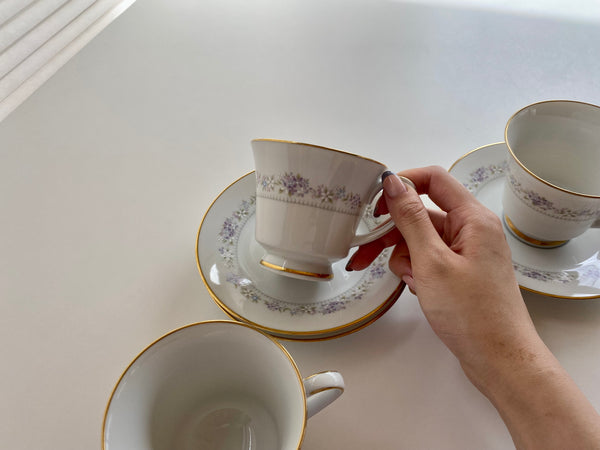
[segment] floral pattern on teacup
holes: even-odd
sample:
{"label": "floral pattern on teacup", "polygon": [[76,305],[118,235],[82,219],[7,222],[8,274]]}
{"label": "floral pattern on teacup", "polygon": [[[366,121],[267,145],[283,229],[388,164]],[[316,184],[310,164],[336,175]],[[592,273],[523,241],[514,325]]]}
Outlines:
{"label": "floral pattern on teacup", "polygon": [[[382,252],[366,271],[364,275],[353,287],[334,297],[318,302],[307,304],[299,304],[272,297],[256,288],[251,280],[245,276],[239,266],[237,256],[237,249],[240,233],[250,217],[255,214],[256,196],[251,196],[240,204],[223,222],[217,238],[221,244],[217,249],[223,265],[229,270],[226,276],[226,282],[233,286],[250,302],[263,304],[269,310],[292,315],[308,314],[312,315],[319,314],[324,315],[331,314],[344,309],[353,302],[360,301],[377,282],[381,278],[388,274],[387,263],[390,251],[389,249]],[[378,219],[371,218],[368,227],[372,228],[379,223]],[[372,217],[368,212],[364,217]]]}
{"label": "floral pattern on teacup", "polygon": [[320,207],[331,210],[353,214],[358,214],[363,204],[363,202],[359,194],[352,192],[342,185],[332,187],[321,184],[314,186],[310,184],[310,179],[301,175],[288,172],[281,175],[269,175],[263,174],[256,172],[257,184],[257,194],[262,197],[273,198],[280,200]]}
{"label": "floral pattern on teacup", "polygon": [[[473,171],[468,174],[467,179],[463,184],[471,193],[475,194],[478,190],[491,181],[506,175],[508,165],[506,161],[499,164],[491,164],[486,166],[482,166]],[[566,284],[576,281],[578,277],[577,273],[562,271],[552,271],[542,270],[526,266],[513,261],[513,267],[516,272],[525,277],[542,282],[548,282]],[[539,202],[544,204],[543,200]]]}
{"label": "floral pattern on teacup", "polygon": [[516,196],[525,204],[534,210],[553,218],[568,221],[584,222],[596,218],[600,213],[597,208],[583,207],[585,208],[574,208],[559,206],[534,190],[525,188],[516,178],[513,174],[509,174],[507,178],[509,185]]}

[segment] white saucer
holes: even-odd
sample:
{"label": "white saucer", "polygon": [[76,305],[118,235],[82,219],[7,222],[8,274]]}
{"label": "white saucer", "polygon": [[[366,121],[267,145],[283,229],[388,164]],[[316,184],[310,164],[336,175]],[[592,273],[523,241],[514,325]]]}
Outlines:
{"label": "white saucer", "polygon": [[[600,297],[600,229],[591,229],[561,247],[552,249],[539,249],[523,243],[515,238],[505,227],[505,234],[512,252],[513,264],[519,285],[524,289],[548,296],[569,299],[588,299]],[[456,161],[449,171],[475,195],[480,202],[502,217],[502,194],[505,176],[507,148],[504,142],[485,146],[472,151]]]}
{"label": "white saucer", "polygon": [[[388,268],[389,249],[383,252],[371,266],[363,271],[349,272],[345,270],[347,259],[336,262],[333,266],[334,278],[329,281],[307,281],[281,276],[262,267],[259,263],[265,252],[254,238],[255,222],[255,202],[256,184],[255,173],[251,172],[234,182],[217,197],[203,218],[197,237],[197,264],[204,283],[215,302],[231,317],[254,326],[277,337],[302,340],[322,340],[348,334],[370,324],[386,312],[394,304],[405,286]],[[362,232],[377,226],[378,222],[368,211],[360,227]]]}

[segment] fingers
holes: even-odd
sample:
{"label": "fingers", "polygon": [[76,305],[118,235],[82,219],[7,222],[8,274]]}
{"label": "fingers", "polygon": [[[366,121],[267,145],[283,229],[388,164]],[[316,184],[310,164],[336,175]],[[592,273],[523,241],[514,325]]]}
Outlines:
{"label": "fingers", "polygon": [[[383,184],[386,203],[391,216],[407,244],[409,250],[412,256],[413,261],[427,249],[434,247],[447,248],[430,218],[427,210],[416,192],[403,183],[398,176],[390,172],[385,172]],[[420,173],[419,182],[429,178]]]}
{"label": "fingers", "polygon": [[[408,256],[408,248],[398,229],[396,228],[384,236],[370,243],[360,246],[347,263],[346,269],[350,271],[355,270],[362,270],[369,266],[385,248],[396,245],[395,252],[403,251]],[[439,235],[442,236],[444,232],[444,225],[446,216],[445,212],[437,210],[427,210],[430,218]]]}
{"label": "fingers", "polygon": [[367,244],[360,246],[348,262],[345,269],[349,271],[356,270],[362,270],[369,266],[379,255],[384,249],[393,245],[406,247],[405,243],[402,239],[400,233],[397,229],[395,229],[381,238]]}
{"label": "fingers", "polygon": [[412,180],[416,187],[419,194],[427,194],[432,201],[444,211],[450,211],[466,203],[471,203],[476,202],[475,197],[457,180],[446,170],[438,166],[432,166],[428,167],[411,169],[399,172],[399,174]]}

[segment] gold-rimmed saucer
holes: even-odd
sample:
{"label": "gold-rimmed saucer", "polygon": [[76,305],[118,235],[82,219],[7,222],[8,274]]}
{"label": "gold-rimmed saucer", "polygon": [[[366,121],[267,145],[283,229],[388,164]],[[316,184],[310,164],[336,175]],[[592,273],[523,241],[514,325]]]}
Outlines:
{"label": "gold-rimmed saucer", "polygon": [[[368,269],[358,272],[345,272],[346,259],[333,264],[334,278],[328,281],[308,281],[282,276],[261,266],[260,261],[265,251],[254,239],[256,179],[255,173],[251,172],[232,183],[216,198],[206,213],[199,228],[196,244],[196,255],[199,272],[211,296],[218,306],[232,318],[252,325],[270,334],[284,339],[303,340],[318,340],[334,338],[354,332],[374,322],[393,305],[405,286],[388,268],[389,250],[384,251]],[[374,228],[380,222],[367,213],[361,225],[362,231]]]}
{"label": "gold-rimmed saucer", "polygon": [[[505,228],[505,235],[511,249],[514,268],[517,280],[522,289],[553,297],[568,299],[587,299],[600,298],[600,229],[591,229],[558,248],[537,248],[526,244],[517,239],[509,230]],[[470,152],[457,160],[448,171],[476,196],[478,200],[502,218],[502,195],[505,179],[506,163],[508,151],[505,143],[501,142],[481,147]]]}

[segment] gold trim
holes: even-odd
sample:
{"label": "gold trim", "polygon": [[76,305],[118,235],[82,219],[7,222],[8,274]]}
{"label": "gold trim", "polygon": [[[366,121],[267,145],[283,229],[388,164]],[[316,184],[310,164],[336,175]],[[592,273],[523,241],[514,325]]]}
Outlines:
{"label": "gold trim", "polygon": [[481,146],[470,151],[466,153],[455,161],[450,167],[447,172],[451,172],[458,163],[475,152],[486,148],[502,144],[506,144],[505,142],[501,141],[502,142],[498,142]]}
{"label": "gold trim", "polygon": [[332,151],[350,156],[356,157],[364,160],[372,162],[387,168],[387,166],[376,160],[356,154],[341,150],[318,145],[288,140],[277,139],[261,138],[256,139],[252,139],[251,142],[271,142],[280,143],[301,145],[319,149],[327,150]]}
{"label": "gold trim", "polygon": [[504,216],[505,222],[510,231],[514,233],[517,237],[530,244],[540,248],[554,248],[564,244],[569,240],[549,241],[544,241],[533,238],[525,234],[518,229],[506,214]]}
{"label": "gold trim", "polygon": [[299,275],[306,276],[319,279],[324,279],[328,280],[333,278],[333,274],[323,274],[292,269],[278,265],[265,261],[261,259],[260,264],[268,268],[279,271]]}
{"label": "gold trim", "polygon": [[284,346],[273,337],[266,333],[248,324],[235,321],[225,320],[206,320],[189,324],[175,329],[163,335],[145,347],[127,366],[120,376],[113,388],[105,409],[102,427],[102,448],[106,449],[105,435],[107,415],[113,398],[116,391],[122,380],[129,370],[142,355],[157,343],[171,335],[188,328],[205,324],[223,323],[243,326],[259,333],[266,337],[280,349],[289,360],[295,372],[304,399],[303,403],[304,407],[303,418],[303,424],[301,433],[297,448],[300,449],[304,438],[307,420],[306,391],[304,385],[304,381],[301,375],[298,367],[291,355]]}
{"label": "gold trim", "polygon": [[[403,291],[405,286],[404,282],[399,281],[398,285],[387,299],[386,299],[376,308],[364,316],[344,325],[324,330],[301,332],[292,332],[263,326],[247,319],[236,313],[223,303],[211,288],[204,273],[200,264],[198,251],[199,239],[203,224],[213,206],[225,192],[235,184],[239,182],[246,177],[255,172],[251,171],[232,182],[213,200],[205,213],[198,229],[195,248],[197,268],[199,272],[204,285],[210,296],[220,309],[231,318],[240,322],[250,325],[279,339],[293,341],[312,342],[328,340],[349,335],[366,327],[374,322],[387,312],[395,303]],[[336,334],[335,333],[342,330],[347,330],[343,332]]]}
{"label": "gold trim", "polygon": [[[547,297],[560,299],[571,300],[588,300],[600,298],[600,294],[598,295],[590,295],[568,296],[553,294],[529,288],[519,284],[520,289],[529,292],[539,295]],[[468,156],[476,151],[486,149],[486,148],[501,144],[505,144],[505,142],[499,142],[482,146],[468,152],[455,161],[448,170],[450,172],[457,164],[459,162]]]}
{"label": "gold trim", "polygon": [[600,298],[600,295],[580,296],[563,296],[555,294],[547,293],[533,289],[521,286],[519,286],[522,290],[526,291],[543,296],[548,297],[560,299],[571,300],[589,300],[596,299]]}
{"label": "gold trim", "polygon": [[338,390],[342,392],[340,393],[344,393],[344,388],[338,387],[326,387],[318,389],[307,393],[307,395],[311,396],[319,393],[331,390]]}
{"label": "gold trim", "polygon": [[520,109],[509,118],[505,127],[504,138],[505,136],[505,142],[510,154],[513,158],[525,171],[536,179],[549,186],[563,192],[582,197],[599,199],[600,195],[588,194],[581,193],[558,186],[542,178],[535,174],[522,163],[517,157],[511,148],[508,142],[508,129],[511,123],[516,116],[527,109],[538,105],[554,103],[571,103],[589,106],[600,110],[599,106],[589,103],[570,100],[548,100],[534,103],[526,106]]}
{"label": "gold trim", "polygon": [[326,370],[318,372],[317,372],[310,375],[302,379],[305,381],[309,380],[323,374],[334,372],[338,372],[339,374],[339,371],[333,370]]}

